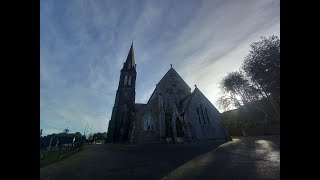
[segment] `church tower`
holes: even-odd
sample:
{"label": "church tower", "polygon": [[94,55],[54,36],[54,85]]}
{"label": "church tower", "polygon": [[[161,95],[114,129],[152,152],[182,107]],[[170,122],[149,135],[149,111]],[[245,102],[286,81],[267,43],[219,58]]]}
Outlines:
{"label": "church tower", "polygon": [[134,57],[133,43],[132,43],[126,60],[123,65],[123,68],[121,69],[120,78],[117,91],[111,119],[109,122],[108,132],[108,136],[107,138],[108,142],[115,142],[113,143],[122,142],[126,142],[131,139],[127,136],[129,136],[129,132],[132,124],[134,114],[135,104],[135,85],[137,72],[136,71],[136,66],[135,62]]}

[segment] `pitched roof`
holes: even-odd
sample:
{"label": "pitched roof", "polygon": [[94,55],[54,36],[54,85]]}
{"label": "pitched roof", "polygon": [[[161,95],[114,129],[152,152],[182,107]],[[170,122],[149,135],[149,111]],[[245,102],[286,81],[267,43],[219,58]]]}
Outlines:
{"label": "pitched roof", "polygon": [[187,98],[182,100],[181,102],[182,106],[182,109],[181,114],[185,113],[185,112],[191,101],[191,100],[193,97],[197,89],[198,91],[198,88],[197,88],[195,88],[195,89]]}
{"label": "pitched roof", "polygon": [[168,76],[172,73],[175,74],[186,86],[187,87],[190,89],[191,89],[188,85],[183,79],[175,70],[172,66],[171,67],[167,72],[161,79],[157,84],[157,85],[164,79],[166,79],[164,78]]}
{"label": "pitched roof", "polygon": [[149,102],[154,95],[155,93],[157,88],[155,88],[152,94],[147,102],[148,104]]}

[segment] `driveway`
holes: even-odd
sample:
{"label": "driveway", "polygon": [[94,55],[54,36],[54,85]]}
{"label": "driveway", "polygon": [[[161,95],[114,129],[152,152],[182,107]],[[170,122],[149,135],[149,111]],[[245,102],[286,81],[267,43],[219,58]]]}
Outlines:
{"label": "driveway", "polygon": [[232,141],[222,145],[215,150],[209,152],[199,156],[181,166],[162,179],[184,179],[182,180],[195,179],[201,180],[210,179],[280,179],[280,136],[262,136],[260,137],[248,137],[236,138]]}
{"label": "driveway", "polygon": [[62,180],[67,179],[78,180],[93,179],[91,180],[110,179],[184,179],[196,179],[200,180],[207,179],[280,179],[280,136],[262,136],[260,137],[246,137],[236,138],[232,141],[224,144],[220,141],[198,144],[184,144],[180,145],[168,144],[119,145],[119,144],[86,145],[83,150],[64,160],[42,168],[40,168],[40,179],[47,180]]}

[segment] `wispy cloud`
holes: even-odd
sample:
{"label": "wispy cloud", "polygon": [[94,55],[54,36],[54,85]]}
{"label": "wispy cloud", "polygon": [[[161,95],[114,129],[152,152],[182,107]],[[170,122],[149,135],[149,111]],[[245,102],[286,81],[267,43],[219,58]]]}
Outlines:
{"label": "wispy cloud", "polygon": [[218,85],[223,76],[230,72],[238,69],[249,49],[249,44],[258,40],[260,36],[280,35],[279,2],[275,0],[256,1],[252,0],[237,0],[231,1],[215,0],[199,1],[187,0],[182,2],[178,1],[108,1],[83,0],[71,1],[63,1],[46,0],[41,1],[40,16],[40,65],[41,127],[48,132],[61,131],[67,127],[74,131],[83,132],[86,123],[92,124],[94,131],[107,131],[107,125],[110,118],[121,69],[127,55],[131,42],[134,41],[135,55],[138,71],[136,93],[136,102],[147,102],[157,83],[167,71],[171,63],[177,71],[191,87],[196,84],[214,105],[218,96]]}

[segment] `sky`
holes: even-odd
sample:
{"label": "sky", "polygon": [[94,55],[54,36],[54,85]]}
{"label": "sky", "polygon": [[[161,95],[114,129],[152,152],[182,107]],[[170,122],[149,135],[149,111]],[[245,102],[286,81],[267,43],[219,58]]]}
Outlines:
{"label": "sky", "polygon": [[280,9],[279,0],[145,0],[40,0],[40,126],[43,130],[43,135],[62,132],[66,127],[72,132],[84,132],[86,125],[89,127],[86,133],[95,132],[107,132],[109,119],[110,121],[121,69],[130,49],[131,42],[133,41],[135,60],[137,67],[136,94],[136,103],[146,103],[158,82],[169,69],[171,63],[173,67],[193,90],[195,84],[219,111],[223,112],[216,102],[219,97],[219,83],[227,73],[238,70],[249,51],[251,42],[259,41],[261,36],[267,37],[273,35],[280,37]]}

